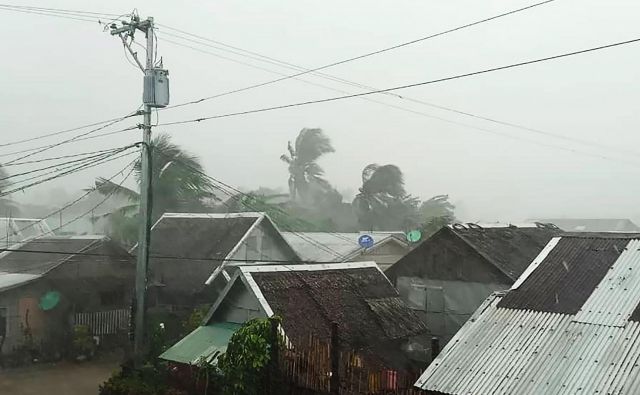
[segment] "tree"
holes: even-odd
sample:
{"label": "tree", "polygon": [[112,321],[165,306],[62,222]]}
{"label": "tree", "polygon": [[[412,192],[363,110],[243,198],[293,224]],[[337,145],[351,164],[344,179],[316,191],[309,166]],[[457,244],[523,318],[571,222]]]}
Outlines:
{"label": "tree", "polygon": [[430,236],[444,226],[453,223],[455,220],[455,215],[454,213],[455,207],[449,200],[449,195],[437,195],[422,203],[420,206],[419,210],[422,223],[422,230],[425,237]]}
{"label": "tree", "polygon": [[[152,221],[156,220],[166,212],[174,211],[181,212],[202,211],[208,208],[202,203],[205,198],[213,197],[213,183],[204,173],[202,165],[197,157],[188,153],[172,142],[167,134],[161,134],[154,138],[151,144],[152,168]],[[140,197],[138,192],[100,177],[95,183],[95,190],[104,195],[111,195],[116,194],[126,197],[130,203],[121,207],[109,214],[111,231],[116,238],[128,244],[136,243],[138,207]],[[141,170],[141,163],[139,159],[135,164],[134,170],[136,181],[139,185],[142,177]]]}
{"label": "tree", "polygon": [[288,154],[281,155],[281,160],[288,164],[289,176],[288,182],[291,200],[295,201],[299,200],[306,203],[310,202],[314,196],[323,194],[333,190],[328,182],[323,178],[324,172],[322,168],[318,165],[317,160],[323,155],[335,151],[329,139],[321,129],[316,129],[304,128],[300,132],[293,146],[289,140],[288,145]]}
{"label": "tree", "polygon": [[406,194],[403,175],[400,169],[395,165],[390,164],[386,165],[370,164],[363,169],[362,176],[362,185],[353,202],[353,206],[358,218],[361,227],[366,230],[394,230],[411,227],[415,220],[419,199]]}

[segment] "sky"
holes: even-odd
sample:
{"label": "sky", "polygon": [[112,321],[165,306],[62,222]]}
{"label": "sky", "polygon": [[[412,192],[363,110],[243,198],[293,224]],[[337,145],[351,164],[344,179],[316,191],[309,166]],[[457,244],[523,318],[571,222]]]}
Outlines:
{"label": "sky", "polygon": [[[398,91],[403,98],[382,94],[350,99],[196,123],[154,128],[154,133],[168,132],[174,141],[201,158],[208,174],[240,188],[286,187],[287,167],[278,158],[303,127],[320,127],[330,137],[336,151],[320,160],[328,180],[348,196],[358,191],[362,169],[369,163],[396,164],[404,171],[407,191],[424,199],[440,194],[449,194],[461,220],[514,222],[540,217],[618,217],[640,219],[638,176],[640,169],[638,125],[640,121],[640,47],[638,43],[542,63]],[[45,1],[12,4],[124,14],[136,9],[142,17],[153,16],[156,22],[310,69],[429,35],[530,4],[536,1],[412,1],[408,0],[296,1],[114,1],[97,3],[71,0]],[[117,117],[135,110],[141,103],[142,73],[127,62],[121,43],[97,24],[0,10],[0,59],[0,96],[2,141],[8,142]],[[333,76],[379,89],[442,78],[640,37],[636,19],[640,12],[640,1],[559,0],[520,13],[322,71]],[[291,70],[187,42],[165,35],[171,31],[158,27],[158,52],[170,74],[172,105],[275,79],[278,75],[224,59],[220,55],[280,73],[293,74]],[[196,104],[158,112],[153,119],[163,123],[331,97],[364,90],[307,74],[304,82],[292,79]],[[123,167],[133,156],[16,194],[16,201],[60,204],[100,176],[109,177]],[[63,155],[123,146],[140,140],[140,130],[62,146],[37,156]],[[75,133],[29,143],[0,147],[0,161],[18,157],[13,151],[54,143]],[[524,130],[420,104],[417,100],[529,128]],[[106,130],[115,130],[141,122],[130,118]],[[209,54],[172,44],[169,40],[195,46]]]}

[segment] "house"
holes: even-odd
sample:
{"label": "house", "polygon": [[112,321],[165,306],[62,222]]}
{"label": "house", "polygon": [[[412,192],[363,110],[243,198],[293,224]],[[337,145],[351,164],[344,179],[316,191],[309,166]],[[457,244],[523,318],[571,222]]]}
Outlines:
{"label": "house", "polygon": [[[346,233],[326,232],[282,232],[285,238],[303,260],[310,262],[340,262],[375,261],[383,271],[396,262],[410,251],[412,246],[406,240],[404,232],[375,232]],[[364,233],[372,237],[374,243],[372,247],[365,248],[359,244],[358,240]]]}
{"label": "house", "polygon": [[629,219],[588,219],[555,218],[551,219],[536,220],[537,222],[546,223],[552,223],[561,229],[568,232],[640,232],[640,227],[639,227]]}
{"label": "house", "polygon": [[509,290],[492,294],[480,307],[421,376],[415,385],[434,394],[634,394],[640,393],[640,233],[575,233],[553,238]]}
{"label": "house", "polygon": [[390,282],[374,262],[354,262],[333,264],[271,265],[252,265],[238,266],[223,292],[211,308],[204,324],[161,355],[162,359],[185,364],[194,364],[202,358],[211,360],[217,351],[223,351],[232,333],[249,319],[280,316],[283,333],[294,346],[313,336],[320,340],[330,340],[332,322],[337,323],[341,349],[347,351],[358,351],[368,362],[392,368],[407,367],[411,362],[404,351],[410,338],[415,336],[426,335],[426,328],[411,309],[404,304]]}
{"label": "house", "polygon": [[3,217],[0,220],[0,244],[5,246],[6,249],[13,244],[44,235],[53,235],[52,230],[44,219],[21,218]]}
{"label": "house", "polygon": [[73,323],[87,325],[94,336],[111,337],[126,332],[129,322],[129,315],[135,271],[135,266],[129,254],[105,236],[46,236],[15,245],[0,254],[0,353],[9,353],[27,343],[38,345],[46,349],[67,346]]}
{"label": "house", "polygon": [[509,288],[522,273],[534,257],[539,253],[549,240],[560,232],[555,226],[541,224],[503,225],[453,224],[443,228],[420,244],[385,272],[396,287],[405,301],[418,312],[440,344],[445,345],[484,300],[492,292]]}
{"label": "house", "polygon": [[269,261],[297,263],[300,259],[265,213],[243,212],[245,213],[210,214],[166,213],[152,227],[150,250],[150,280],[152,291],[149,296],[150,305],[162,309],[167,308],[173,311],[188,310],[201,303],[212,303],[231,275],[224,269],[228,264],[258,261]]}

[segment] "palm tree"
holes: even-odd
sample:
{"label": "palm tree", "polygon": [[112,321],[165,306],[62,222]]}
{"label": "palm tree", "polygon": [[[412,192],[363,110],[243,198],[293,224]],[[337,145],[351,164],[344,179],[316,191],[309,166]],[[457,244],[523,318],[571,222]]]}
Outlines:
{"label": "palm tree", "polygon": [[453,223],[455,220],[455,215],[454,213],[455,207],[449,200],[449,195],[437,195],[422,203],[419,210],[422,223],[423,223],[422,228],[425,237],[427,237],[434,233],[444,226]]}
{"label": "palm tree", "polygon": [[331,144],[330,140],[321,129],[314,129],[304,128],[300,132],[293,146],[289,140],[288,145],[288,154],[284,154],[280,157],[282,161],[288,164],[289,176],[288,182],[291,200],[299,199],[306,202],[315,194],[333,190],[328,182],[323,178],[324,172],[322,168],[316,162],[322,155],[335,151]]}
{"label": "palm tree", "polygon": [[353,202],[361,226],[368,230],[387,228],[394,225],[390,223],[395,217],[397,222],[397,215],[392,214],[394,210],[397,214],[403,208],[414,207],[417,203],[416,199],[407,195],[404,186],[404,180],[402,172],[397,166],[390,164],[386,165],[370,164],[363,169],[362,176],[362,185]]}
{"label": "palm tree", "polygon": [[[202,211],[207,209],[203,203],[204,199],[213,197],[214,184],[205,174],[202,165],[197,157],[186,152],[181,148],[170,141],[170,137],[166,134],[161,134],[154,138],[151,144],[152,168],[152,221],[157,220],[164,212],[175,211],[181,212],[190,211]],[[129,244],[135,241],[136,234],[134,225],[137,219],[139,198],[138,192],[114,183],[103,178],[98,178],[95,183],[95,190],[104,195],[118,195],[126,198],[130,203],[119,208],[109,214],[112,231],[117,238]],[[134,168],[136,181],[140,185],[141,177],[141,163],[138,159]]]}

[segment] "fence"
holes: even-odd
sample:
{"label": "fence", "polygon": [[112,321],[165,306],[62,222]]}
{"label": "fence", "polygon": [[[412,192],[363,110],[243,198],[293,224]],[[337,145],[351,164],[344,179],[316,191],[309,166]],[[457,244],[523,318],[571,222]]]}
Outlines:
{"label": "fence", "polygon": [[74,316],[74,325],[85,325],[89,327],[92,335],[97,336],[110,335],[119,333],[127,330],[129,324],[130,312],[127,308],[107,311],[83,313],[76,313]]}
{"label": "fence", "polygon": [[349,395],[362,394],[377,395],[381,394],[416,395],[425,393],[412,386],[419,377],[419,372],[402,371],[367,365],[366,360],[358,351],[340,351],[338,347],[338,337],[337,328],[334,324],[332,331],[332,341],[322,340],[310,336],[303,342],[298,341],[294,348],[289,344],[273,347],[274,353],[272,360],[277,362],[273,364],[270,376],[270,387],[280,389],[270,393],[309,394],[338,394]]}

